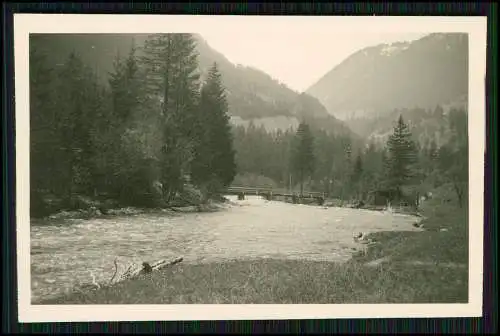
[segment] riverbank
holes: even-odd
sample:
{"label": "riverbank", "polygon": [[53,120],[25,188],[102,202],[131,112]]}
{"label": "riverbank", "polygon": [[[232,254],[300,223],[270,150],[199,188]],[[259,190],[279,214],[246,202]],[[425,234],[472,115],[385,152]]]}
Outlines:
{"label": "riverbank", "polygon": [[346,263],[316,261],[263,259],[202,264],[179,264],[165,270],[156,272],[106,288],[45,300],[40,304],[108,304],[228,303],[238,304],[253,303],[446,303],[466,303],[468,296],[468,244],[467,211],[457,207],[452,194],[436,196],[422,207],[425,232],[381,232],[368,235],[378,244],[369,247],[366,253],[359,253]]}
{"label": "riverbank", "polygon": [[[121,216],[131,216],[148,213],[195,213],[199,212],[204,213],[218,211],[229,206],[239,205],[221,196],[212,198],[203,203],[198,199],[190,194],[189,200],[181,198],[169,205],[153,207],[121,206],[116,201],[109,199],[103,201],[82,196],[76,196],[73,202],[75,206],[72,210],[67,208],[55,206],[52,211],[43,216],[33,216],[36,222],[41,222],[49,220],[82,219],[88,219],[104,217]],[[359,207],[354,204],[336,199],[327,199],[320,206],[327,208],[335,207],[344,208],[351,208],[375,211],[386,211],[386,206],[372,206],[368,204]],[[309,198],[305,197],[297,204],[313,206],[318,206],[318,201],[313,198]],[[420,215],[410,209],[398,207],[391,210],[395,212],[412,215]],[[278,198],[273,200],[294,204],[290,199],[282,198]]]}
{"label": "riverbank", "polygon": [[144,207],[116,207],[107,209],[104,211],[95,206],[91,206],[76,210],[62,210],[47,216],[35,219],[41,222],[45,220],[83,219],[88,219],[104,217],[121,216],[130,216],[148,213],[168,213],[172,214],[179,213],[202,213],[219,211],[235,204],[228,200],[212,200],[204,204],[192,205],[190,204],[165,207],[148,208]]}

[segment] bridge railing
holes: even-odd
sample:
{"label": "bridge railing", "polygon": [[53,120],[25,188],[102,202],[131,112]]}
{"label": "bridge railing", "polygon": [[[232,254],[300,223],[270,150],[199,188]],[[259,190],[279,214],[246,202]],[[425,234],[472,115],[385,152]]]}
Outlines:
{"label": "bridge railing", "polygon": [[[279,188],[269,188],[261,187],[263,188],[253,187],[232,186],[228,187],[226,191],[231,193],[240,192],[247,194],[254,194],[258,195],[261,194],[270,193],[276,195],[290,196],[295,195],[299,196],[300,192],[291,191],[287,189]],[[303,195],[306,197],[324,197],[324,193],[321,192],[303,191]]]}

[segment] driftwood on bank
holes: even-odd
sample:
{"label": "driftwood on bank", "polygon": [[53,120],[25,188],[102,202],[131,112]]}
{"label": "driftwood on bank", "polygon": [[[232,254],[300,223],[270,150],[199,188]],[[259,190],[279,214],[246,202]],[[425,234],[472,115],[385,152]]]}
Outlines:
{"label": "driftwood on bank", "polygon": [[110,280],[110,284],[114,284],[118,282],[136,277],[140,275],[145,274],[164,269],[165,268],[174,265],[183,261],[183,257],[180,257],[173,260],[169,261],[163,259],[156,262],[152,264],[145,262],[142,263],[142,266],[133,268],[134,265],[130,265],[126,271],[113,282],[114,277]]}
{"label": "driftwood on bank", "polygon": [[116,259],[114,260],[115,270],[110,280],[106,283],[101,283],[97,282],[93,273],[91,271],[92,283],[90,284],[85,284],[77,287],[74,289],[78,292],[85,289],[99,289],[104,287],[108,287],[128,279],[132,279],[141,275],[150,273],[167,268],[168,267],[174,265],[183,261],[183,257],[179,257],[169,261],[163,259],[150,264],[144,261],[140,267],[135,264],[129,265],[125,272],[117,277],[118,271],[118,264]]}

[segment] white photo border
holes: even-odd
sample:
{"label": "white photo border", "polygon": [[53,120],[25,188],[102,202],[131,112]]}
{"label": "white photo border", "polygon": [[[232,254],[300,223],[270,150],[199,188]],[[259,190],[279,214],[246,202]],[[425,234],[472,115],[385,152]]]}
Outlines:
{"label": "white photo border", "polygon": [[[483,230],[485,127],[486,17],[390,16],[250,16],[188,15],[134,15],[92,14],[14,14],[14,34],[16,158],[16,193],[18,300],[19,322],[70,322],[117,321],[220,320],[362,318],[482,317],[483,289]],[[469,162],[469,302],[465,304],[316,304],[278,305],[272,304],[228,305],[31,305],[30,250],[30,226],[29,203],[30,198],[29,129],[29,33],[63,33],[67,34],[86,33],[155,33],[166,32],[201,33],[208,30],[223,30],[236,32],[242,28],[264,33],[271,30],[290,33],[290,26],[299,26],[304,31],[312,33],[325,31],[362,33],[367,30],[386,34],[394,31],[416,33],[455,32],[469,33],[469,100],[468,104]]]}

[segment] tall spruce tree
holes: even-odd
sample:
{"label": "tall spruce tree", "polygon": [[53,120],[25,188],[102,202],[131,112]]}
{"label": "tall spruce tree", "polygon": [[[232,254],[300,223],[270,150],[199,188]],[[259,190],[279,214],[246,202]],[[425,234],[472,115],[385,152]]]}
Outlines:
{"label": "tall spruce tree", "polygon": [[196,122],[198,93],[199,89],[199,75],[197,71],[198,66],[196,48],[196,43],[191,34],[152,34],[145,42],[141,62],[146,77],[145,86],[151,97],[161,101],[161,110],[163,133],[163,141],[161,163],[161,169],[163,192],[168,202],[176,193],[182,189],[183,181],[183,176],[187,171],[192,158],[192,151],[196,142],[196,133],[192,127]]}
{"label": "tall spruce tree", "polygon": [[208,72],[208,77],[201,90],[199,105],[199,116],[196,124],[198,140],[195,149],[196,149],[191,171],[193,180],[196,184],[208,187],[207,192],[217,191],[218,188],[228,186],[233,180],[236,174],[235,153],[233,147],[233,137],[229,121],[227,100],[220,73],[215,62]]}
{"label": "tall spruce tree", "polygon": [[389,188],[395,191],[398,196],[400,196],[402,191],[402,187],[410,182],[414,175],[413,167],[416,162],[416,147],[414,141],[411,139],[412,135],[408,125],[404,121],[401,114],[394,129],[393,133],[389,138],[386,145],[387,147],[386,170],[387,176],[387,183]]}
{"label": "tall spruce tree", "polygon": [[148,151],[140,144],[138,139],[134,139],[131,135],[136,134],[137,123],[131,122],[135,120],[142,121],[147,119],[147,111],[145,93],[142,89],[143,79],[136,54],[136,48],[133,44],[126,58],[116,57],[113,70],[110,74],[109,83],[110,90],[111,112],[107,119],[107,127],[103,130],[105,134],[102,146],[104,155],[99,159],[107,174],[103,182],[113,194],[117,195],[121,201],[134,203],[132,199],[140,199],[145,197],[141,193],[147,183],[147,176],[140,176]]}
{"label": "tall spruce tree", "polygon": [[141,94],[141,79],[136,52],[136,48],[133,44],[128,55],[125,59],[121,59],[118,53],[118,55],[114,62],[114,68],[112,73],[110,73],[109,86],[110,84],[113,106],[113,116],[115,117],[116,121],[122,124],[131,116],[133,112],[141,102],[143,98]]}
{"label": "tall spruce tree", "polygon": [[300,184],[300,195],[303,196],[303,185],[306,178],[311,176],[315,169],[314,140],[309,126],[306,122],[301,122],[298,127],[295,137],[291,155],[291,165],[292,171]]}

